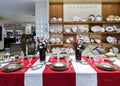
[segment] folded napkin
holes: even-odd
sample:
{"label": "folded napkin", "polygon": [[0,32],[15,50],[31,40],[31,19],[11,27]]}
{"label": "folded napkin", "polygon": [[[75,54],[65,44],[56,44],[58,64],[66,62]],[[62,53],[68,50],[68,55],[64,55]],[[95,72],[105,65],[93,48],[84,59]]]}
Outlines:
{"label": "folded napkin", "polygon": [[114,64],[118,67],[120,67],[120,60],[116,58],[114,62],[112,63]]}

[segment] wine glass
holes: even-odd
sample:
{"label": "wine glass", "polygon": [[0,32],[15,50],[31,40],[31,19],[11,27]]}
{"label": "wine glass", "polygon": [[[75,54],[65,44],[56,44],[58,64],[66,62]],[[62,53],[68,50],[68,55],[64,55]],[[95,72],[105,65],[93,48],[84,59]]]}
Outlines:
{"label": "wine glass", "polygon": [[66,48],[67,58],[66,56],[67,65],[69,62],[69,58],[70,60],[69,56],[70,58],[70,49],[68,48]]}
{"label": "wine glass", "polygon": [[99,52],[96,50],[94,50],[94,61],[95,65],[96,65],[99,59]]}
{"label": "wine glass", "polygon": [[52,63],[53,56],[54,58],[54,53],[52,51],[50,54],[50,60]]}
{"label": "wine glass", "polygon": [[32,58],[33,57],[29,55],[28,58],[29,64],[26,66],[29,67],[33,64],[31,64]]}
{"label": "wine glass", "polygon": [[21,51],[21,55],[22,65],[24,65],[24,53],[25,52]]}
{"label": "wine glass", "polygon": [[57,61],[58,63],[60,59],[60,55],[61,51],[58,47],[56,50],[57,54]]}

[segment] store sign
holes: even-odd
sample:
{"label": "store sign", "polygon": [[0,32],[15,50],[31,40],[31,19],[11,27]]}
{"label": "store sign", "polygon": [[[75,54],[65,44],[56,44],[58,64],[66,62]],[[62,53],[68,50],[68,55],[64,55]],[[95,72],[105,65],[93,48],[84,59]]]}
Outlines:
{"label": "store sign", "polygon": [[72,17],[77,16],[81,18],[84,18],[86,19],[90,16],[88,15],[93,15],[97,16],[98,15],[102,15],[101,9],[102,11],[102,5],[100,4],[94,3],[96,4],[64,4],[64,21],[68,21],[71,20]]}

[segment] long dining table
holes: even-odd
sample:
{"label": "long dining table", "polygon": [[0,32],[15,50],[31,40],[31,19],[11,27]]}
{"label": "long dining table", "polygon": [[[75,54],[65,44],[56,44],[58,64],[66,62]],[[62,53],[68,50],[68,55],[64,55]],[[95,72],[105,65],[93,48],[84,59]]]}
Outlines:
{"label": "long dining table", "polygon": [[[48,66],[44,64],[44,62],[41,62],[39,59],[39,57],[32,59],[32,64],[29,68],[25,68],[25,70],[24,71],[16,70],[18,71],[8,72],[4,72],[2,71],[2,67],[4,67],[6,65],[10,64],[10,62],[6,64],[6,63],[1,65],[0,70],[0,86],[120,86],[120,71],[119,69],[113,70],[115,71],[110,71],[102,70],[96,67],[94,62],[93,60],[89,61],[89,59],[84,56],[82,56],[82,60],[85,62],[87,62],[87,64],[82,64],[79,62],[78,61],[76,62],[74,54],[69,57],[73,60],[69,62],[66,61],[66,59],[60,59],[60,62],[66,63],[69,67],[67,70],[61,71],[56,71],[51,69],[51,66]],[[53,57],[50,58],[49,54],[47,57],[46,55],[46,60],[45,62],[50,62],[54,63],[57,62],[57,59]],[[43,64],[43,66],[41,68],[34,70],[31,69],[31,67],[36,65],[38,64]],[[29,62],[26,58],[24,61],[24,66],[27,66]]]}

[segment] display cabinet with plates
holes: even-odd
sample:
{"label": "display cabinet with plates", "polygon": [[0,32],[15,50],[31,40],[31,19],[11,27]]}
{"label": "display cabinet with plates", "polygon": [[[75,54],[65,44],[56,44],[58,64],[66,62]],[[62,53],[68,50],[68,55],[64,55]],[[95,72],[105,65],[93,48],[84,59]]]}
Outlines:
{"label": "display cabinet with plates", "polygon": [[[106,48],[106,51],[109,51],[115,47],[116,48],[118,48],[117,52],[120,52],[119,50],[120,48],[120,12],[117,10],[120,10],[120,3],[114,2],[116,3],[110,2],[104,2],[100,3],[101,5],[101,15],[97,15],[93,13],[94,14],[89,15],[88,18],[82,18],[71,11],[71,13],[70,16],[72,14],[75,15],[71,17],[69,16],[69,21],[65,21],[64,10],[65,10],[64,5],[65,4],[64,2],[58,3],[50,2],[49,5],[49,14],[50,36],[50,40],[54,40],[52,41],[54,42],[57,37],[58,42],[61,39],[61,43],[51,44],[51,48],[58,47],[71,47],[71,43],[70,43],[69,39],[74,40],[76,40],[78,36],[82,36],[85,42],[88,43],[91,48],[93,48],[97,46],[102,46]],[[56,28],[56,30],[54,31],[58,31],[58,33],[54,33],[55,37],[55,39],[53,37],[51,34],[51,32],[54,32],[53,28]],[[59,28],[58,26],[56,27],[56,25],[61,25],[62,31],[58,29]],[[78,9],[78,5],[75,4],[77,3],[72,3],[73,5],[77,6],[77,10]],[[61,37],[60,39],[56,36],[60,34],[61,34]],[[67,3],[67,5],[71,4],[71,3]],[[72,9],[72,8],[70,9],[74,10],[76,9]],[[51,27],[52,25],[53,27],[52,29]],[[82,4],[80,3],[79,3],[77,4]],[[96,4],[95,2],[94,4]],[[68,7],[70,8],[70,6]],[[60,32],[62,33],[59,33]]]}

